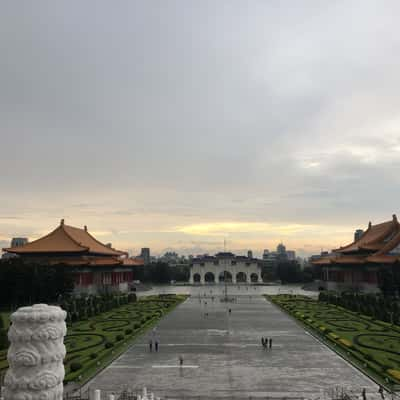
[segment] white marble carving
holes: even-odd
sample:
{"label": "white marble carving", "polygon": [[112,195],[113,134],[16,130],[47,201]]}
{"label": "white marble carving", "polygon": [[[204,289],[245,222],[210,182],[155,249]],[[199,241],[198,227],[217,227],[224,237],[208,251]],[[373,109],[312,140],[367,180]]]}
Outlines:
{"label": "white marble carving", "polygon": [[7,358],[9,363],[9,368],[5,377],[5,386],[3,394],[5,400],[62,400],[63,394],[63,381],[65,372],[63,362],[66,352],[63,339],[66,334],[66,326],[65,322],[66,314],[60,307],[43,304],[38,304],[31,307],[22,307],[12,314],[11,319],[12,323],[8,335],[10,342]]}

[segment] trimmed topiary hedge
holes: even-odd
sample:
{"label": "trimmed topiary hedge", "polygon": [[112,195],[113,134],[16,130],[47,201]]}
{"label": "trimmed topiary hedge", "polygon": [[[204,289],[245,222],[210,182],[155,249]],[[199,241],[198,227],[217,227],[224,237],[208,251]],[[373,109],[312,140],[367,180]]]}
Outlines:
{"label": "trimmed topiary hedge", "polygon": [[75,362],[77,361],[70,363],[70,368],[71,372],[75,372],[82,368],[82,364],[79,362]]}

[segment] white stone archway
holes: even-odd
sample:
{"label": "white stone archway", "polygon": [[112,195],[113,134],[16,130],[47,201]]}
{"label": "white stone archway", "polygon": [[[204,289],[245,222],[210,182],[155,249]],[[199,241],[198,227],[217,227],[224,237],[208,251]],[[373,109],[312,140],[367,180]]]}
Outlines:
{"label": "white stone archway", "polygon": [[206,272],[204,275],[204,281],[206,284],[209,283],[216,283],[216,279],[214,273],[212,272]]}
{"label": "white stone archway", "polygon": [[195,273],[193,276],[193,283],[197,284],[201,283],[202,279],[201,280],[201,275],[199,273]]}
{"label": "white stone archway", "polygon": [[239,283],[246,283],[247,281],[247,276],[245,272],[241,271],[236,274],[236,282]]}
{"label": "white stone archway", "polygon": [[[224,282],[224,272],[228,278],[226,283],[255,283],[259,282],[261,274],[261,268],[257,260],[243,256],[236,256],[231,253],[219,253],[214,256],[205,256],[193,259],[190,270],[190,284],[208,284]],[[250,279],[253,273],[253,281]],[[195,276],[197,281],[195,283]],[[214,275],[214,281],[212,278]],[[205,278],[207,274],[207,279]]]}
{"label": "white stone archway", "polygon": [[233,277],[231,272],[229,271],[224,270],[219,273],[218,278],[219,282],[222,283],[226,281],[228,283],[232,283],[233,281]]}
{"label": "white stone archway", "polygon": [[258,283],[259,279],[259,275],[256,273],[252,273],[250,276],[250,282],[253,283]]}

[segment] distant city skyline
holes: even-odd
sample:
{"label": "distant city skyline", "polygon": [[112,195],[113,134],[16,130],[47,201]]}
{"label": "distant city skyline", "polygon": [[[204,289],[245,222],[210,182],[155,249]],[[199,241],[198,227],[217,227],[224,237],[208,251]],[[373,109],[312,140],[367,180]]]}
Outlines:
{"label": "distant city skyline", "polygon": [[[195,255],[208,253],[213,254],[224,250],[224,245],[227,251],[245,255],[249,250],[253,252],[254,256],[261,258],[265,249],[274,252],[282,243],[287,251],[291,250],[295,251],[297,256],[303,257],[307,257],[314,254],[319,254],[321,250],[329,251],[335,247],[339,247],[339,245],[332,246],[331,248],[317,248],[311,245],[307,247],[293,247],[292,243],[297,243],[289,238],[291,234],[295,237],[303,232],[304,227],[294,226],[286,226],[286,240],[269,239],[265,241],[253,238],[252,241],[247,241],[248,244],[259,243],[259,246],[253,247],[243,247],[239,238],[235,243],[234,238],[236,234],[239,237],[243,234],[243,224],[238,224],[240,231],[219,237],[217,228],[214,226],[203,227],[202,225],[196,226],[197,231],[192,227],[188,229],[191,233],[192,241],[188,243],[188,247],[176,246],[167,246],[163,243],[159,246],[149,246],[149,242],[134,246],[121,242],[118,237],[126,233],[113,230],[108,231],[92,229],[86,225],[90,233],[95,236],[104,243],[111,243],[113,246],[129,252],[133,256],[140,255],[143,249],[150,248],[151,254],[158,257],[169,251],[176,251],[180,255]],[[246,233],[252,236],[262,235],[261,229],[269,227],[267,224],[250,224]],[[54,229],[58,226],[56,224],[41,231],[33,231],[33,236],[24,234],[30,242],[48,233],[50,229]],[[10,237],[0,240],[0,248],[9,247],[11,240],[19,235],[14,235]],[[324,230],[320,227],[307,226],[310,233],[314,229],[316,233],[320,235]],[[353,240],[351,232],[347,235],[343,232],[347,238],[340,245],[349,243]],[[80,225],[66,219],[66,223],[78,226]],[[233,229],[236,225],[230,223],[226,225]],[[171,228],[170,232],[166,231],[162,234],[175,233]],[[345,228],[336,227],[335,232]],[[212,230],[213,234],[208,236],[209,230]],[[201,236],[196,242],[196,235]],[[139,239],[142,233],[137,233]],[[155,243],[154,240],[149,239],[151,243]],[[271,231],[267,234],[271,235]]]}
{"label": "distant city skyline", "polygon": [[386,2],[341,0],[333,2],[251,1],[188,0],[113,2],[18,2],[5,0],[0,14],[2,62],[0,66],[0,246],[8,246],[11,237],[36,238],[56,227],[61,217],[74,226],[86,225],[101,240],[137,255],[144,246],[159,255],[169,249],[185,254],[222,251],[224,237],[233,252],[252,250],[259,257],[264,248],[275,248],[280,241],[302,257],[352,242],[355,229],[366,229],[368,221],[384,221],[397,212],[400,195],[400,98],[398,91],[400,80],[399,1]]}

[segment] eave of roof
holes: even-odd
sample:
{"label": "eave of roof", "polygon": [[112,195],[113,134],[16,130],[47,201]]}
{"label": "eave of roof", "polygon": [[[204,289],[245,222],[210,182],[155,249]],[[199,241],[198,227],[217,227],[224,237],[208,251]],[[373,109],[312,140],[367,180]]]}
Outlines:
{"label": "eave of roof", "polygon": [[334,252],[339,253],[351,253],[358,252],[362,250],[376,251],[380,249],[385,245],[384,240],[386,238],[392,233],[400,230],[400,227],[395,214],[391,220],[383,223],[372,225],[370,222],[368,228],[361,237],[360,239],[338,249],[333,250]]}
{"label": "eave of roof", "polygon": [[325,258],[321,258],[311,261],[311,264],[316,265],[330,265],[331,263],[331,258],[323,257]]}
{"label": "eave of roof", "polygon": [[373,255],[368,257],[367,258],[367,262],[373,263],[388,264],[392,264],[399,260],[399,257],[394,255]]}
{"label": "eave of roof", "polygon": [[144,265],[144,260],[137,260],[129,258],[126,258],[122,260],[122,265],[127,266],[140,266]]}
{"label": "eave of roof", "polygon": [[332,259],[332,264],[365,264],[366,262],[366,257],[362,256],[355,256],[349,255],[345,255],[343,256],[339,256],[337,257]]}

